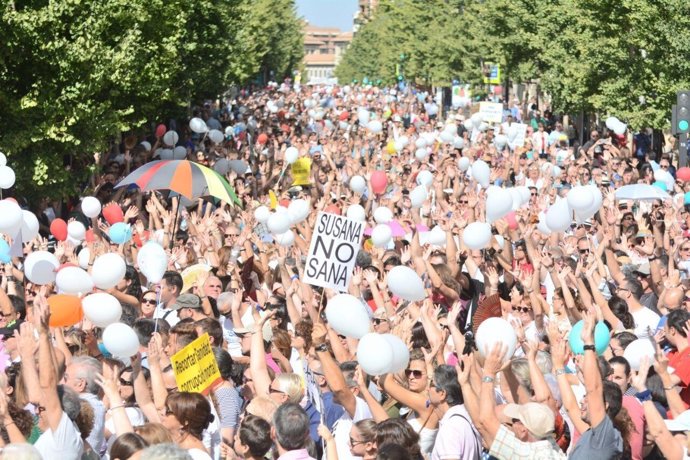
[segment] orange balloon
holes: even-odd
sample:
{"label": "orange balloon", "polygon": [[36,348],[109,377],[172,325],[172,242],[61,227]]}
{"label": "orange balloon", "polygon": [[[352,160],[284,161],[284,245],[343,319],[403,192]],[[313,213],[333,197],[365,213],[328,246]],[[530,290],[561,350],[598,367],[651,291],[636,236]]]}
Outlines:
{"label": "orange balloon", "polygon": [[78,297],[70,295],[59,294],[48,297],[48,302],[51,314],[49,324],[52,327],[66,327],[71,326],[81,321],[84,317],[81,301]]}

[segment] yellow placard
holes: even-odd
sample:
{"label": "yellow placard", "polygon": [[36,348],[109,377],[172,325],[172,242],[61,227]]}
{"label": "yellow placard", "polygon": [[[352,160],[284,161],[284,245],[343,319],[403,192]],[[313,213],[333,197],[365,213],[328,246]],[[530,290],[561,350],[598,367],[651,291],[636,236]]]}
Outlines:
{"label": "yellow placard", "polygon": [[213,387],[222,380],[210,342],[209,334],[205,333],[171,357],[171,363],[179,392],[195,392],[207,395]]}
{"label": "yellow placard", "polygon": [[310,178],[311,158],[300,158],[291,165],[291,172],[293,179],[293,186],[300,185],[310,185]]}
{"label": "yellow placard", "polygon": [[269,190],[270,208],[274,211],[277,207],[278,202],[276,194],[271,190]]}

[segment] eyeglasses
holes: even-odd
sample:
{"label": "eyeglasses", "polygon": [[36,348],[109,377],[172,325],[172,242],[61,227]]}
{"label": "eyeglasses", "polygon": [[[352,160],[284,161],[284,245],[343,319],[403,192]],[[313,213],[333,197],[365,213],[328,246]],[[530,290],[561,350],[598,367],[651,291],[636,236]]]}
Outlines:
{"label": "eyeglasses", "polygon": [[125,386],[133,386],[133,381],[128,381],[122,378],[119,378],[119,381],[120,385]]}
{"label": "eyeglasses", "polygon": [[387,320],[386,319],[376,318],[371,321],[377,326],[379,325],[383,322],[387,322]]}
{"label": "eyeglasses", "polygon": [[616,292],[625,291],[630,292],[630,290],[626,288],[619,286],[620,287],[616,287]]}
{"label": "eyeglasses", "polygon": [[156,299],[148,299],[144,298],[142,301],[142,303],[153,305],[157,304],[156,303]]}
{"label": "eyeglasses", "polygon": [[470,202],[466,200],[460,200],[459,203],[462,204],[467,204]]}
{"label": "eyeglasses", "polygon": [[519,307],[512,307],[512,310],[524,313],[528,313],[532,311],[532,308],[528,307],[523,307],[517,306]]}
{"label": "eyeglasses", "polygon": [[668,169],[669,167],[669,165],[661,165],[659,166],[663,169]]}
{"label": "eyeglasses", "polygon": [[586,248],[584,249],[580,249],[578,250],[580,254],[586,254],[590,252],[590,250]]}
{"label": "eyeglasses", "polygon": [[635,218],[632,216],[626,216],[622,219],[625,220],[632,220]]}
{"label": "eyeglasses", "polygon": [[425,373],[421,370],[406,369],[405,372],[406,377],[408,378],[412,377],[416,379],[421,379]]}
{"label": "eyeglasses", "polygon": [[237,237],[240,235],[238,234],[227,234],[223,235],[227,238],[230,237]]}
{"label": "eyeglasses", "polygon": [[349,437],[350,445],[354,446],[355,445],[363,443],[367,442],[365,441],[358,441],[354,439],[351,437]]}
{"label": "eyeglasses", "polygon": [[530,193],[531,196],[537,196],[537,194],[535,191],[534,193]]}
{"label": "eyeglasses", "polygon": [[690,249],[690,247],[681,247],[680,250],[683,251],[689,251]]}

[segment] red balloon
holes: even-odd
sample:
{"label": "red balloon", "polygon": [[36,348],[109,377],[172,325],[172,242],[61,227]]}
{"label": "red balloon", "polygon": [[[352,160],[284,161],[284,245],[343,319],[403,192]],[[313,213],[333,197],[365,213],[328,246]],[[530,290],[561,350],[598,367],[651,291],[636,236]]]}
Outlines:
{"label": "red balloon", "polygon": [[156,129],[155,134],[157,138],[159,138],[163,137],[167,130],[166,125],[163,124],[159,124]]}
{"label": "red balloon", "polygon": [[50,310],[50,316],[49,325],[52,327],[66,327],[71,326],[79,322],[84,318],[81,301],[77,296],[58,294],[52,296],[47,299]]}
{"label": "red balloon", "polygon": [[107,222],[111,225],[120,222],[124,222],[124,215],[122,210],[116,203],[110,203],[102,209],[102,213]]}
{"label": "red balloon", "polygon": [[516,219],[516,215],[514,211],[510,211],[505,217],[506,220],[510,229],[512,230],[516,230],[518,228],[518,224]]}
{"label": "red balloon", "polygon": [[67,230],[67,223],[63,219],[57,218],[52,221],[50,227],[50,231],[53,236],[59,241],[66,241],[68,233]]}
{"label": "red balloon", "polygon": [[268,140],[268,136],[264,133],[262,133],[258,135],[257,140],[259,144],[264,145]]}
{"label": "red balloon", "polygon": [[375,194],[382,194],[386,190],[387,184],[387,174],[383,171],[374,171],[371,176],[370,182],[372,189]]}
{"label": "red balloon", "polygon": [[329,213],[335,214],[337,215],[341,215],[341,211],[339,207],[337,205],[333,204],[331,204],[324,209],[324,212]]}
{"label": "red balloon", "polygon": [[685,182],[686,182],[690,181],[690,167],[682,167],[677,170],[676,175],[677,178]]}
{"label": "red balloon", "polygon": [[345,111],[344,111],[340,113],[339,118],[340,121],[346,121],[348,120],[350,116],[349,112]]}

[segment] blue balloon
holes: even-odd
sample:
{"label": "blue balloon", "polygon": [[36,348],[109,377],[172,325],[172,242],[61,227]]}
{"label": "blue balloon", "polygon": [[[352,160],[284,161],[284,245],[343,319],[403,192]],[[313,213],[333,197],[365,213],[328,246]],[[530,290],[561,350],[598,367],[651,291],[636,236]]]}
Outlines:
{"label": "blue balloon", "polygon": [[684,196],[684,204],[690,204],[690,192],[686,192]]}
{"label": "blue balloon", "polygon": [[113,243],[119,244],[123,244],[129,241],[132,237],[132,231],[131,226],[122,222],[118,222],[113,225],[109,228],[108,235],[110,239]]}
{"label": "blue balloon", "polygon": [[11,250],[9,244],[5,240],[0,238],[0,262],[5,263],[10,263],[11,261]]}
{"label": "blue balloon", "polygon": [[667,191],[667,186],[665,182],[661,181],[655,181],[652,185],[664,191]]}
{"label": "blue balloon", "polygon": [[[598,355],[602,355],[608,346],[610,341],[610,331],[604,322],[598,322],[595,327],[594,332],[594,337],[595,349]],[[581,338],[581,332],[584,325],[584,321],[580,319],[573,327],[569,336],[569,344],[574,354],[584,354],[584,344]]]}

